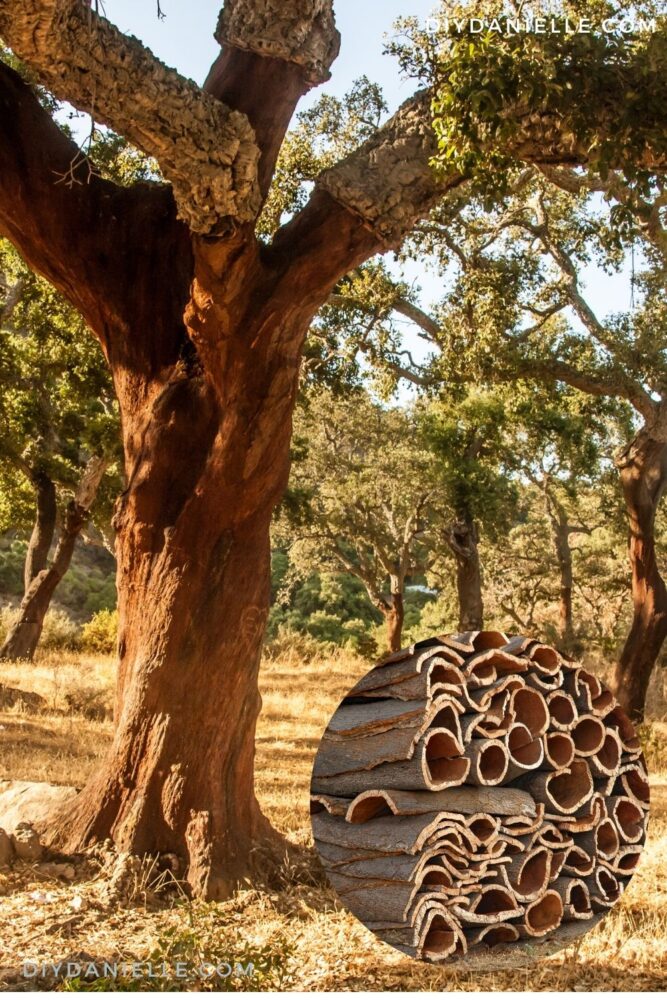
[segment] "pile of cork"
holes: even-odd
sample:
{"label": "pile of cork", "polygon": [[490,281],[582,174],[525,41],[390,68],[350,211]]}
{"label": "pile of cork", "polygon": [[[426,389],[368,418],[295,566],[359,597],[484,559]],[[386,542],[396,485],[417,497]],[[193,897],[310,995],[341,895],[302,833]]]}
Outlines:
{"label": "pile of cork", "polygon": [[548,645],[491,631],[434,638],[395,655],[371,670],[353,689],[332,718],[317,753],[312,780],[312,820],[315,843],[329,879],[344,904],[379,937],[412,957],[437,962],[466,954],[472,949],[565,935],[568,927],[582,934],[618,900],[638,864],[646,836],[650,788],[639,741],[630,722],[598,679]]}

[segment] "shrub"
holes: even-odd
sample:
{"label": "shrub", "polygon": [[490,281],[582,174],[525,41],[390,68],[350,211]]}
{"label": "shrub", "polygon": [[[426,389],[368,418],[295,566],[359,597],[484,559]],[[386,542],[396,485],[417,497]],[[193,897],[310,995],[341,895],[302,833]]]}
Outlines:
{"label": "shrub", "polygon": [[274,637],[269,639],[266,643],[264,649],[265,656],[269,659],[278,660],[289,660],[293,659],[306,662],[324,657],[331,654],[335,648],[334,644],[322,642],[310,635],[292,629],[284,625],[280,625]]}
{"label": "shrub", "polygon": [[117,645],[118,623],[118,611],[104,609],[99,611],[82,627],[80,637],[80,645],[85,652],[101,654],[115,654]]}
{"label": "shrub", "polygon": [[64,611],[51,609],[46,614],[39,646],[44,650],[74,650],[79,648],[79,630],[77,625]]}
{"label": "shrub", "polygon": [[345,637],[344,643],[345,647],[360,656],[370,659],[377,657],[378,653],[378,648],[377,643],[373,635],[369,633],[368,627],[364,621],[357,619],[347,621],[342,624],[342,632]]}
{"label": "shrub", "polygon": [[667,740],[664,730],[654,724],[644,723],[637,730],[641,743],[649,773],[664,773],[667,769]]}
{"label": "shrub", "polygon": [[8,543],[4,540],[0,545],[0,590],[4,593],[19,597],[23,594],[24,578],[24,567],[27,544],[19,540],[13,540]]}

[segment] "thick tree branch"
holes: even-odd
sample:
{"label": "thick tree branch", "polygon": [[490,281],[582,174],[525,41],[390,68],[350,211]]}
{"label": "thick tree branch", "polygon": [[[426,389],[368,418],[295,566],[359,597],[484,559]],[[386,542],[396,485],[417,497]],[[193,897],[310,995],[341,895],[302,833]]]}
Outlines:
{"label": "thick tree branch", "polygon": [[[368,248],[367,256],[397,247],[420,219],[425,218],[439,201],[466,181],[460,173],[436,172],[430,164],[439,150],[432,125],[432,91],[424,90],[414,96],[362,147],[322,174],[316,182],[316,190],[308,205],[276,238],[276,245],[282,248],[294,245],[295,240],[314,230],[322,230],[322,197],[324,192],[357,219],[357,226],[375,237],[364,242],[360,237],[355,238],[349,223],[345,226],[353,253],[349,253],[345,245],[332,246],[325,265],[327,280],[320,285],[326,295],[331,289],[330,275],[343,276],[363,259],[359,254],[362,245]],[[508,153],[530,164],[586,164],[587,151],[566,134],[561,134],[559,122],[554,116],[544,117],[519,109],[515,114],[521,126]],[[664,158],[652,157],[649,150],[642,161],[644,167],[658,171],[667,169]]]}
{"label": "thick tree branch", "polygon": [[570,193],[577,194],[584,192],[600,192],[615,199],[618,203],[631,207],[638,226],[643,235],[663,256],[667,258],[667,229],[662,221],[661,213],[667,205],[667,192],[663,191],[651,200],[640,198],[619,173],[611,173],[606,180],[587,174],[578,173],[570,169],[541,165],[539,169],[545,178],[558,187]]}
{"label": "thick tree branch", "polygon": [[458,174],[439,178],[431,167],[431,159],[436,153],[437,145],[431,122],[431,91],[421,91],[403,105],[395,115],[363,146],[318,178],[317,186],[358,216],[378,237],[378,249],[395,247],[420,219],[424,217],[448,191],[458,186],[464,179]]}
{"label": "thick tree branch", "polygon": [[606,377],[586,373],[555,357],[546,360],[522,359],[518,361],[511,377],[518,375],[541,378],[548,382],[561,381],[588,394],[599,397],[620,397],[628,400],[647,422],[654,423],[659,406],[641,386],[633,381],[627,381],[620,378]]}
{"label": "thick tree branch", "polygon": [[393,306],[394,311],[402,315],[410,320],[418,326],[426,336],[427,339],[437,342],[441,331],[440,326],[434,319],[418,306],[406,299],[402,297],[394,301]]}
{"label": "thick tree branch", "polygon": [[58,182],[70,170],[78,148],[57,126],[39,102],[32,89],[11,69],[0,61],[0,232],[17,247],[31,267],[42,274],[64,293],[99,334],[105,330],[105,311],[113,309],[114,296],[105,251],[112,244],[120,222],[133,212],[139,221],[142,215],[137,210],[137,194],[91,174],[84,161],[71,171],[72,184]]}
{"label": "thick tree branch", "polygon": [[253,128],[260,151],[259,181],[262,197],[267,195],[281,144],[299,100],[308,89],[328,79],[330,67],[340,50],[340,35],[336,29],[331,0],[227,0],[219,20],[216,36],[223,48],[205,83],[205,90],[247,116]]}
{"label": "thick tree branch", "polygon": [[[410,320],[419,327],[428,340],[436,341],[440,332],[440,326],[432,317],[417,305],[404,297],[399,295],[391,304],[391,310]],[[352,306],[368,312],[368,305],[361,299],[345,294],[334,293],[328,298],[327,305],[344,308]]]}
{"label": "thick tree branch", "polygon": [[171,182],[181,218],[197,233],[224,232],[230,221],[253,222],[262,206],[258,182],[259,152],[251,125],[245,115],[230,109],[164,65],[136,39],[125,36],[104,18],[95,14],[84,0],[0,0],[0,34],[20,58],[32,67],[40,79],[57,98],[68,101],[121,134],[146,153],[156,158],[166,179]]}

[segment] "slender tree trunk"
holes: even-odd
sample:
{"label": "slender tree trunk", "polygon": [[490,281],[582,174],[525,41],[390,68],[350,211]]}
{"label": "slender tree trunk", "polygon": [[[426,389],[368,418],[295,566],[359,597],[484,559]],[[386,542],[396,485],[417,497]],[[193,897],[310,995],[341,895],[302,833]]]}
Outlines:
{"label": "slender tree trunk", "polygon": [[[69,568],[77,539],[88,520],[89,512],[108,463],[104,459],[93,458],[88,464],[73,500],[68,506],[51,566],[45,566],[48,548],[44,549],[46,538],[43,530],[37,531],[40,520],[39,512],[33,536],[36,541],[30,566],[33,571],[41,561],[43,566],[32,578],[20,606],[18,619],[10,630],[0,651],[0,660],[33,660],[42,633],[45,617],[57,587]],[[48,532],[50,513],[50,491],[46,488],[47,505],[43,513],[42,526]],[[55,503],[55,490],[52,497]]]}
{"label": "slender tree trunk", "polygon": [[667,445],[653,439],[643,430],[618,461],[629,524],[629,552],[632,571],[632,593],[634,613],[631,629],[617,666],[615,680],[617,697],[621,705],[635,722],[641,722],[644,716],[647,690],[656,661],[667,635],[667,589],[658,569],[655,547],[655,520],[658,507],[667,485]]}
{"label": "slender tree trunk", "polygon": [[461,517],[451,525],[447,542],[456,559],[456,579],[459,608],[459,628],[463,631],[482,630],[484,621],[484,610],[481,563],[479,553],[479,535],[477,526],[473,519],[467,515]]}
{"label": "slender tree trunk", "polygon": [[404,596],[401,589],[394,589],[392,584],[391,602],[387,616],[389,651],[393,653],[401,650],[402,646],[402,635],[404,624],[405,615],[404,604]]}
{"label": "slender tree trunk", "polygon": [[33,660],[42,633],[45,617],[56,589],[69,567],[77,539],[89,514],[72,503],[66,513],[65,520],[51,565],[37,574],[30,585],[22,601],[17,621],[10,630],[0,652],[0,660]]}
{"label": "slender tree trunk", "polygon": [[572,556],[569,540],[569,534],[566,529],[563,533],[559,532],[557,541],[558,547],[558,559],[560,579],[559,612],[559,632],[561,642],[566,649],[570,648],[574,641],[573,606],[572,602],[573,588],[573,579]]}
{"label": "slender tree trunk", "polygon": [[35,474],[33,480],[36,493],[36,514],[34,526],[29,543],[24,566],[24,594],[27,593],[35,577],[46,567],[49,553],[55,532],[57,515],[56,489],[54,483],[46,473],[40,471]]}
{"label": "slender tree trunk", "polygon": [[559,638],[565,649],[570,650],[574,642],[573,597],[573,563],[570,539],[572,533],[565,510],[554,498],[550,496],[545,487],[545,497],[546,511],[550,522],[553,542],[558,565],[560,586],[559,593]]}

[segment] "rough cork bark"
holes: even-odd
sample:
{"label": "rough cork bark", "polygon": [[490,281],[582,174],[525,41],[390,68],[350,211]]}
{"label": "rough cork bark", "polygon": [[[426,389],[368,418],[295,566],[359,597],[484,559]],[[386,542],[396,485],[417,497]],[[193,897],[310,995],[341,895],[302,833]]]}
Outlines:
{"label": "rough cork bark", "polygon": [[215,36],[222,46],[226,45],[301,66],[309,83],[318,85],[330,79],[330,67],[340,51],[340,35],[336,29],[331,3],[327,0],[232,0],[228,0],[221,12]]}
{"label": "rough cork bark", "polygon": [[261,201],[257,181],[258,150],[252,128],[245,115],[230,109],[157,60],[153,54],[135,38],[128,37],[81,0],[0,0],[0,34],[23,61],[38,68],[41,81],[60,99],[70,101],[103,124],[109,125],[159,162],[164,177],[171,182],[180,215],[194,232],[207,233],[220,227],[220,221],[228,217],[249,222],[256,216]]}

